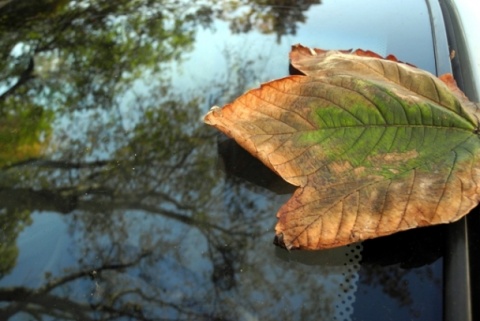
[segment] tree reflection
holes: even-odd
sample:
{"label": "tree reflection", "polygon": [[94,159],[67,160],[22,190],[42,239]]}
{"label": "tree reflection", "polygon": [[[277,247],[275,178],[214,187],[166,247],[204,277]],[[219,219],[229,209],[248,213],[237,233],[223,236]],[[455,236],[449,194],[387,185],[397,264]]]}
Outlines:
{"label": "tree reflection", "polygon": [[249,32],[254,29],[266,34],[276,34],[278,43],[283,35],[295,35],[298,27],[298,23],[306,21],[305,13],[312,5],[321,3],[321,0],[273,0],[261,1],[243,0],[241,1],[235,1],[223,2],[223,6],[220,12],[220,16],[224,19],[230,22],[230,28],[235,33]]}
{"label": "tree reflection", "polygon": [[[192,46],[195,24],[208,24],[212,12],[202,7],[172,7],[170,11],[149,1],[110,3],[99,1],[86,3],[45,1],[38,4],[42,9],[25,8],[22,2],[9,3],[2,8],[10,14],[2,14],[4,52],[1,69],[4,89],[0,98],[3,112],[25,111],[25,120],[37,119],[36,130],[25,130],[41,144],[35,152],[13,158],[13,150],[4,156],[0,200],[6,213],[24,213],[24,216],[2,214],[12,227],[6,228],[1,273],[6,274],[14,268],[17,248],[14,241],[32,212],[54,212],[65,216],[74,242],[72,253],[76,260],[60,272],[46,271],[39,286],[23,284],[3,286],[0,291],[0,317],[6,320],[13,316],[41,318],[96,320],[117,319],[156,320],[166,316],[171,319],[226,320],[258,315],[262,318],[287,317],[295,303],[289,299],[296,296],[294,282],[307,283],[308,273],[290,272],[289,283],[278,288],[277,279],[283,273],[248,252],[272,227],[273,203],[265,201],[276,197],[251,185],[239,184],[224,178],[214,166],[217,158],[216,133],[199,122],[204,104],[204,87],[189,96],[172,90],[168,77],[157,73],[169,68],[166,64]],[[148,94],[138,96],[129,108],[136,111],[136,127],[127,128],[119,97],[141,75],[146,73],[161,75]],[[72,118],[89,124],[84,133],[76,136],[71,127],[56,126],[53,135],[47,118],[27,116],[37,106],[63,121]],[[248,72],[243,68],[236,68],[241,74],[229,78],[237,83],[218,83],[217,95],[236,94],[245,89]],[[330,300],[326,299],[302,312],[329,313]],[[306,288],[303,295],[312,295],[323,289],[319,281],[317,288]],[[268,252],[271,241],[260,241],[262,251]],[[276,301],[283,301],[287,308],[278,310]],[[13,24],[9,15],[22,17]],[[91,110],[79,116],[81,110]],[[149,9],[146,15],[142,6]],[[7,144],[14,145],[9,137]],[[250,297],[254,291],[257,299]]]}
{"label": "tree reflection", "polygon": [[[94,297],[99,290],[99,286],[96,280],[99,275],[124,269],[126,269],[139,263],[148,253],[140,254],[135,260],[127,263],[105,264],[100,266],[96,269],[88,270],[81,270],[64,275],[65,276],[50,279],[46,284],[36,289],[31,289],[24,287],[13,287],[0,289],[0,301],[9,302],[13,303],[0,310],[0,315],[4,321],[19,312],[23,312],[37,319],[42,319],[43,315],[66,320],[81,318],[81,320],[94,320],[90,315],[92,310],[103,310],[101,304],[90,302],[78,302],[62,295],[57,294],[58,290],[67,287],[79,279],[91,278],[94,284],[92,292]],[[116,311],[115,307],[111,306],[107,309],[112,315],[136,316],[126,308]]]}
{"label": "tree reflection", "polygon": [[[296,296],[297,284],[310,284],[308,273],[291,272],[286,283],[279,287],[277,279],[283,277],[281,270],[249,253],[254,246],[267,253],[271,244],[270,240],[257,241],[268,231],[274,218],[270,215],[274,210],[266,200],[275,196],[260,190],[256,187],[225,180],[212,165],[216,160],[216,133],[199,122],[200,111],[197,107],[201,102],[200,95],[187,100],[161,90],[156,90],[143,99],[137,99],[138,108],[143,111],[137,126],[128,134],[117,131],[118,147],[109,160],[88,160],[80,155],[74,163],[68,159],[47,160],[41,159],[10,166],[4,173],[20,178],[17,186],[5,186],[13,192],[29,191],[26,201],[16,205],[21,209],[57,211],[69,217],[72,233],[76,240],[77,263],[60,275],[48,275],[43,286],[36,288],[20,286],[2,288],[0,300],[10,303],[0,310],[4,319],[21,312],[42,320],[45,315],[66,320],[79,317],[83,320],[95,319],[95,315],[103,319],[114,319],[128,317],[139,320],[155,320],[166,314],[172,319],[221,320],[236,320],[253,313],[268,319],[270,313],[282,318],[291,313],[288,309],[277,311],[275,300]],[[320,306],[316,304],[307,310],[328,313],[329,301],[327,297]],[[317,288],[305,287],[303,295],[313,295],[323,289],[319,280]],[[255,292],[262,298],[257,304],[250,295]],[[244,269],[249,278],[245,279],[239,273]]]}
{"label": "tree reflection", "polygon": [[[0,67],[3,84],[7,89],[1,97],[7,105],[12,96],[22,96],[28,103],[35,102],[44,105],[47,100],[51,108],[72,110],[86,108],[108,108],[112,103],[117,93],[125,91],[143,71],[156,72],[160,70],[160,62],[165,62],[179,57],[180,53],[191,48],[194,38],[193,26],[196,21],[184,20],[186,13],[181,5],[169,5],[162,2],[121,0],[113,2],[104,0],[90,1],[38,1],[33,5],[28,1],[12,1],[4,6],[0,15],[2,49]],[[192,5],[188,7],[192,16],[203,13],[198,6]],[[23,95],[28,90],[35,91],[35,95]]]}

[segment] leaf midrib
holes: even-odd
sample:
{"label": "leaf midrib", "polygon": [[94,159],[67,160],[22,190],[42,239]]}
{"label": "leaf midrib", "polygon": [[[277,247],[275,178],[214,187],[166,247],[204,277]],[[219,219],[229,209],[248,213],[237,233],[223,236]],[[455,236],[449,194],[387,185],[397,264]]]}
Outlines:
{"label": "leaf midrib", "polygon": [[297,133],[305,133],[322,131],[333,130],[345,129],[350,128],[356,128],[354,129],[360,128],[362,129],[379,128],[426,128],[442,130],[453,130],[465,132],[475,135],[475,131],[473,129],[469,129],[456,127],[443,126],[427,125],[404,125],[400,124],[398,125],[387,124],[383,125],[349,125],[333,127],[299,130],[297,130],[290,132],[265,133],[252,135],[251,137],[265,135],[271,136],[284,135],[291,135]]}

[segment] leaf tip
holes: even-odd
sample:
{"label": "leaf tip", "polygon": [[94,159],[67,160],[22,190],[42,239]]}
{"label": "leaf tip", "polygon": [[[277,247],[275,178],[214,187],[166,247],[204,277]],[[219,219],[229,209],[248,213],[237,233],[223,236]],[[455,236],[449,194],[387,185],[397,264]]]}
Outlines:
{"label": "leaf tip", "polygon": [[218,106],[214,106],[210,108],[209,112],[205,115],[203,119],[204,123],[209,124],[207,125],[212,125],[215,123],[212,121],[212,117],[213,118],[220,116],[222,108]]}

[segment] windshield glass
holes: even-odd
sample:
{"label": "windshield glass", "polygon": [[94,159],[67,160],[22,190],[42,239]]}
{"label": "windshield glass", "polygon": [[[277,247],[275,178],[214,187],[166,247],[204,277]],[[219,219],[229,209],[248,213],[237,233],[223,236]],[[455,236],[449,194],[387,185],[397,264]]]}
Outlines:
{"label": "windshield glass", "polygon": [[374,1],[367,5],[354,0],[254,1],[167,1],[45,0],[33,2],[4,0],[0,4],[1,43],[0,94],[1,120],[0,133],[0,320],[253,320],[441,320],[442,227],[428,228],[326,251],[308,252],[288,252],[272,244],[277,209],[288,199],[293,189],[201,120],[212,105],[222,105],[263,82],[288,75],[288,52],[294,43],[327,49],[369,49],[382,55],[393,54],[403,60],[435,73],[435,63],[427,5],[414,0]]}

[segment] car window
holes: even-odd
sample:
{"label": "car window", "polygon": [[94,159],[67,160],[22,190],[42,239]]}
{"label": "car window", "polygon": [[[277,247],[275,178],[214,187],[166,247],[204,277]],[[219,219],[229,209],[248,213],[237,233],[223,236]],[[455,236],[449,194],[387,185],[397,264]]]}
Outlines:
{"label": "car window", "polygon": [[0,2],[1,48],[0,104],[2,115],[0,130],[0,319],[5,320],[320,320],[441,320],[442,311],[442,268],[444,226],[427,228],[330,250],[313,252],[285,251],[272,244],[277,210],[293,190],[225,137],[202,123],[202,117],[213,105],[224,105],[245,91],[267,81],[288,75],[288,52],[294,43],[327,49],[369,49],[382,55],[395,54],[398,58],[434,73],[436,69],[428,4],[410,0],[360,2],[352,0],[259,1],[253,0],[223,1],[59,1],[6,1]]}

